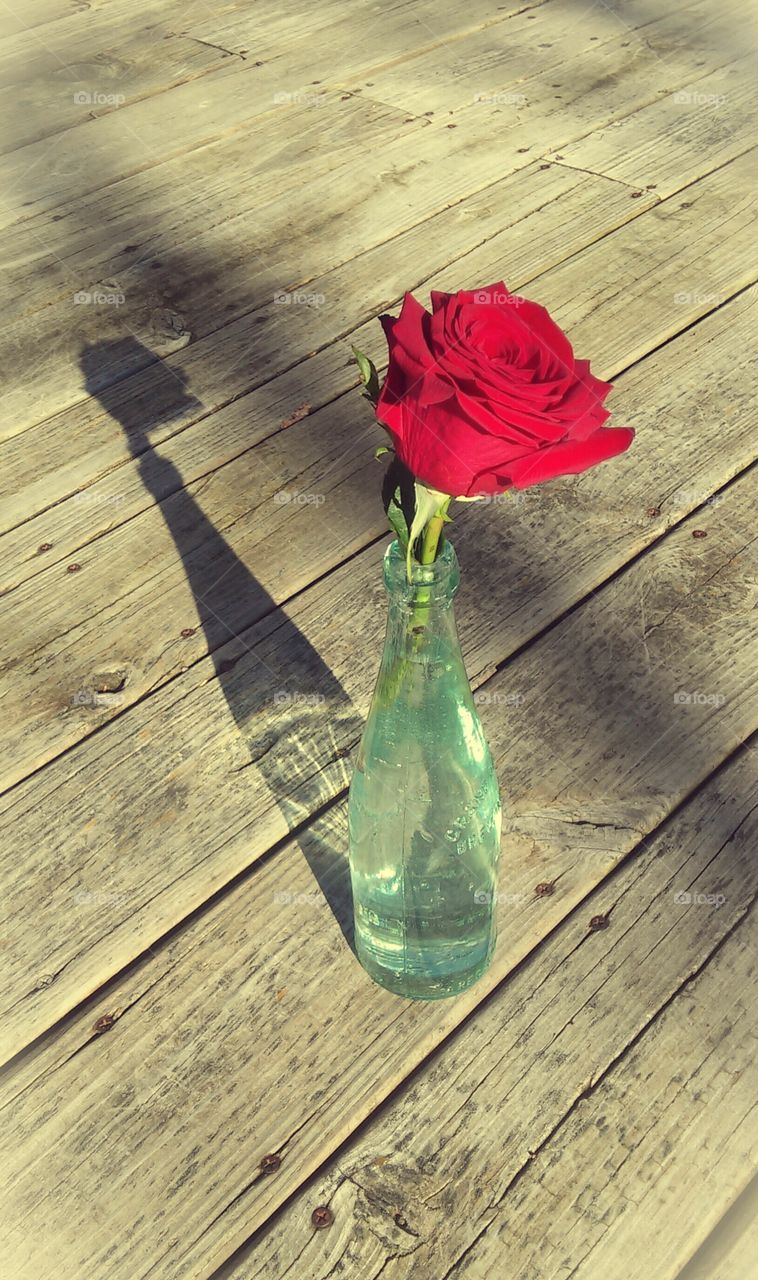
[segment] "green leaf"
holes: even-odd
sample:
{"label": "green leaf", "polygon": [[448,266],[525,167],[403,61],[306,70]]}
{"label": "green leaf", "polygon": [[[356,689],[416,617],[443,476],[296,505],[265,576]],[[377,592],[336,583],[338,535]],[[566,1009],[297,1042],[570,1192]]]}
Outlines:
{"label": "green leaf", "polygon": [[414,476],[398,456],[394,454],[384,475],[382,487],[382,501],[386,512],[391,501],[395,500],[402,510],[407,526],[410,527],[415,508]]}
{"label": "green leaf", "polygon": [[360,376],[364,386],[367,398],[376,406],[380,391],[379,378],[377,370],[371,359],[353,345],[352,351],[359,369]]}
{"label": "green leaf", "polygon": [[413,475],[402,461],[394,453],[383,478],[382,491],[382,501],[388,520],[404,551],[408,542],[408,530],[413,517],[415,500]]}
{"label": "green leaf", "polygon": [[401,508],[398,503],[399,493],[398,489],[396,497],[392,499],[388,505],[386,514],[391,527],[404,551],[406,550],[408,542],[408,529],[406,521]]}
{"label": "green leaf", "polygon": [[374,456],[376,460],[380,460],[383,455],[390,454],[394,454],[394,450],[388,446],[377,446],[375,451]]}

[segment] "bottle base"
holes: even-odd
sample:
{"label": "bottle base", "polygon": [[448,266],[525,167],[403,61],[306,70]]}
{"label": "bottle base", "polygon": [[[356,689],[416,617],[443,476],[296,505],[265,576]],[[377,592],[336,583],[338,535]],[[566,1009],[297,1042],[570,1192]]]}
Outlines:
{"label": "bottle base", "polygon": [[356,950],[361,965],[374,982],[395,994],[405,998],[421,1001],[431,1001],[455,997],[472,987],[484,974],[490,966],[494,952],[494,944],[477,964],[462,971],[429,973],[411,973],[388,968],[379,964],[374,956],[361,947],[360,939],[356,938]]}

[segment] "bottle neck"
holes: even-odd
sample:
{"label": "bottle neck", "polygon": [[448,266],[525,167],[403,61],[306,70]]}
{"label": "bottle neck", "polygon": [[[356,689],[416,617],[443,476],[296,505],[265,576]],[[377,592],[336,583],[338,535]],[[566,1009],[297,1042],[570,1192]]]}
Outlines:
{"label": "bottle neck", "polygon": [[384,579],[389,597],[389,613],[385,650],[389,653],[403,653],[409,658],[422,662],[447,661],[460,657],[460,648],[454,619],[453,600],[459,584],[460,574],[455,551],[449,542],[445,542],[436,561],[426,566],[413,562],[410,583],[407,574],[405,556],[396,540],[388,547],[384,560]]}
{"label": "bottle neck", "polygon": [[432,610],[450,608],[460,580],[460,573],[456,554],[450,542],[445,540],[436,560],[432,564],[422,565],[415,561],[411,561],[411,575],[408,579],[405,555],[396,539],[389,545],[385,554],[383,568],[385,586],[388,592],[392,609],[412,613],[422,606]]}

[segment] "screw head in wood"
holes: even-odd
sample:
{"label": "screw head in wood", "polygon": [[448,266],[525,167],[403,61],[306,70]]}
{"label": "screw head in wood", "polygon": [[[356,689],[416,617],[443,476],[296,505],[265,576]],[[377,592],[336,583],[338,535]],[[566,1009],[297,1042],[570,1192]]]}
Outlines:
{"label": "screw head in wood", "polygon": [[281,1166],[282,1160],[280,1155],[276,1153],[265,1154],[261,1160],[259,1166],[261,1173],[270,1174],[276,1172]]}
{"label": "screw head in wood", "polygon": [[707,537],[707,531],[700,529],[696,529],[692,531],[692,537],[696,539],[702,539]]}
{"label": "screw head in wood", "polygon": [[46,542],[39,545],[38,550],[38,554],[46,552],[52,549],[53,544]]}
{"label": "screw head in wood", "polygon": [[554,882],[541,882],[535,886],[535,895],[539,897],[543,897],[552,895],[555,889],[555,885]]}
{"label": "screw head in wood", "polygon": [[81,565],[77,563],[72,563],[67,566],[67,573],[72,574],[81,571]]}
{"label": "screw head in wood", "polygon": [[589,927],[591,931],[596,931],[605,929],[609,926],[610,920],[609,914],[601,914],[592,917],[589,923]]}
{"label": "screw head in wood", "polygon": [[114,1025],[116,1018],[114,1014],[109,1013],[100,1016],[93,1025],[93,1030],[95,1034],[100,1035],[106,1032]]}
{"label": "screw head in wood", "polygon": [[327,1206],[319,1206],[312,1211],[311,1219],[313,1226],[317,1229],[325,1229],[332,1225],[334,1221],[334,1215],[331,1209]]}
{"label": "screw head in wood", "polygon": [[189,638],[195,635],[197,629],[193,627],[186,627],[181,630],[181,638]]}

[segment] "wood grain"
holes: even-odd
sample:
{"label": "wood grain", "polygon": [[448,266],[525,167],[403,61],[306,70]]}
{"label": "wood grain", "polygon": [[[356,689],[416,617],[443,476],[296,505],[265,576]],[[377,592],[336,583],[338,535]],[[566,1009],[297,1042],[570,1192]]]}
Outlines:
{"label": "wood grain", "polygon": [[[366,408],[357,397],[324,408],[218,471],[187,486],[171,458],[143,452],[136,468],[145,489],[165,500],[77,553],[75,581],[61,562],[15,590],[6,607],[6,625],[25,640],[10,662],[30,657],[3,695],[5,712],[19,730],[1,768],[4,785],[14,783],[195,662],[241,632],[381,534],[385,521],[375,496],[379,477],[368,438],[355,440],[355,416]],[[739,159],[689,191],[694,224],[676,196],[551,271],[533,292],[568,329],[577,351],[602,350],[597,372],[611,377],[662,341],[706,305],[695,285],[709,264],[709,283],[727,294],[750,277],[744,258],[752,237],[750,199],[737,200],[738,181],[750,182],[750,166]],[[498,276],[498,249],[489,245],[457,265],[457,285]],[[123,672],[116,700],[81,700],[81,691],[96,688],[98,674],[111,670]],[[146,441],[138,409],[123,413],[121,426],[133,445]],[[714,490],[735,473],[732,456],[722,449],[715,459]],[[657,276],[654,288],[638,275],[639,253]],[[700,415],[687,429],[699,440],[708,427]],[[442,271],[434,282],[444,287],[451,278]],[[749,461],[755,453],[745,434]]]}
{"label": "wood grain", "polygon": [[[302,295],[319,300],[317,305],[274,301],[274,289],[260,310],[247,318],[245,335],[233,325],[212,339],[197,341],[177,355],[115,384],[102,404],[109,368],[122,369],[132,344],[105,346],[97,368],[97,396],[0,445],[2,511],[6,524],[16,524],[56,504],[59,510],[18,537],[30,542],[0,543],[6,588],[15,581],[10,563],[41,566],[35,551],[40,542],[53,542],[55,552],[66,555],[65,521],[85,506],[89,537],[98,536],[141,508],[133,504],[125,476],[111,477],[112,470],[130,460],[129,443],[118,423],[129,413],[143,422],[154,445],[194,426],[181,462],[191,468],[199,465],[203,475],[277,430],[306,399],[314,410],[356,385],[356,367],[350,363],[350,341],[365,345],[381,364],[383,340],[374,313],[397,303],[406,288],[432,285],[439,272],[456,264],[476,284],[478,272],[507,266],[512,287],[519,287],[657,203],[651,192],[635,203],[623,186],[560,167],[533,164],[394,237],[389,250],[383,243],[311,281]],[[60,499],[89,488],[100,476],[107,477],[105,493],[122,499],[101,509],[93,494],[61,510]],[[215,414],[211,431],[206,418],[221,405],[229,411]],[[143,505],[153,500],[139,484]],[[192,462],[199,446],[204,456],[198,464]],[[260,386],[267,388],[252,396],[245,392]],[[30,471],[29,451],[36,459]]]}
{"label": "wood grain", "polygon": [[604,128],[593,132],[577,142],[557,149],[563,162],[581,169],[614,177],[642,189],[653,188],[662,198],[684,185],[688,174],[692,180],[701,175],[705,166],[722,164],[755,145],[758,132],[758,111],[752,89],[755,58],[751,55],[700,79]]}
{"label": "wood grain", "polygon": [[[726,1063],[720,1050],[720,1088],[735,1087],[732,1116],[752,1095],[749,1069],[739,1081],[722,1070],[739,1069],[749,1020],[735,1018],[735,994],[713,1014],[706,1003],[706,1033],[691,1011],[691,979],[731,933],[742,943],[740,922],[755,894],[754,817],[747,816],[755,786],[754,759],[740,756],[610,878],[606,872],[636,846],[633,835],[578,825],[573,850],[560,838],[528,854],[525,845],[507,846],[499,909],[501,940],[494,968],[474,994],[433,1006],[404,1002],[372,985],[357,967],[297,849],[269,862],[43,1042],[6,1080],[4,1115],[14,1154],[5,1198],[20,1242],[28,1215],[44,1212],[49,1228],[27,1260],[21,1243],[13,1256],[20,1280],[45,1263],[52,1237],[62,1277],[91,1269],[104,1276],[207,1275],[340,1147],[340,1154],[302,1191],[232,1274],[279,1276],[293,1263],[302,1277],[325,1276],[345,1246],[359,1274],[441,1275],[490,1223],[495,1233],[514,1178],[532,1178],[553,1207],[566,1119],[575,1115],[586,1147],[603,1112],[612,1149],[627,1155],[651,1126],[647,1111],[620,1110],[627,1050],[649,1026],[658,1046],[660,1011],[680,992],[683,1006],[653,1057],[677,1075],[665,1048],[679,1031],[685,1084],[690,1028],[702,1059],[718,1041],[721,1019],[736,1023]],[[343,826],[336,814],[314,826],[304,857],[320,860],[330,896],[340,882],[334,843]],[[744,1173],[741,1138],[724,1125],[711,1216]],[[599,1195],[607,1177],[613,1210],[603,1222],[590,1215],[583,1223],[588,1243],[630,1206],[615,1193],[633,1171],[610,1158],[596,1163]],[[645,742],[629,734],[614,765],[646,793],[637,765]],[[316,1203],[331,1203],[337,1219],[334,1231],[314,1237],[308,1217]],[[284,1162],[275,1177],[260,1176],[257,1163],[268,1151],[280,1151]],[[582,905],[515,974],[516,964],[578,903]],[[534,883],[549,871],[557,877],[554,897],[534,899]],[[592,736],[591,711],[571,720],[579,741]],[[674,1143],[652,1176],[670,1176],[678,1161]],[[719,907],[678,900],[686,893],[724,896]],[[116,1012],[114,1029],[97,1037],[92,1024],[107,1012]],[[640,1163],[661,1155],[649,1136],[640,1146]],[[540,780],[538,743],[523,767]],[[588,932],[589,919],[608,912],[609,929]],[[378,1114],[346,1148],[342,1144],[372,1111]],[[591,1172],[580,1164],[569,1184],[581,1187]],[[397,1093],[394,1089],[420,1063],[424,1069]],[[703,1126],[705,1109],[694,1101],[689,1110]],[[79,1169],[75,1188],[65,1174],[73,1161]],[[588,1202],[567,1203],[568,1220]],[[155,1204],[182,1207],[155,1215]],[[510,759],[524,761],[524,740]],[[43,1177],[34,1153],[45,1152]],[[397,1226],[398,1214],[417,1235]]]}
{"label": "wood grain", "polygon": [[[451,3],[322,0],[132,0],[8,0],[0,6],[0,214],[3,278],[0,591],[5,591],[1,699],[10,747],[2,765],[0,864],[3,1161],[1,1270],[15,1277],[178,1280],[511,1277],[552,1280],[732,1280],[753,1275],[756,1146],[754,1041],[755,739],[755,455],[754,272],[750,269],[756,136],[747,14],[734,0],[583,5],[564,0]],[[379,432],[357,393],[351,341],[382,363],[386,348],[375,318],[412,289],[476,287],[500,278],[546,304],[599,375],[614,379],[613,419],[638,429],[631,453],[593,472],[456,513],[452,534],[464,570],[458,612],[467,663],[502,785],[505,813],[498,952],[484,980],[456,1002],[404,1002],[372,984],[352,955],[345,794],[374,679],[386,606],[379,566],[386,537],[371,446]],[[331,1230],[314,1233],[309,1215],[319,1199],[336,1211]],[[276,1175],[260,1172],[267,1151],[283,1158]]]}
{"label": "wood grain", "polygon": [[[2,850],[6,889],[5,1056],[23,1047],[339,793],[349,778],[347,755],[358,741],[375,671],[375,657],[354,644],[354,635],[375,632],[382,614],[377,549],[339,572],[286,620],[269,620],[247,636],[247,650],[220,681],[202,663],[80,746],[73,771],[65,757],[8,794],[3,812],[28,856],[21,868],[12,849]],[[590,600],[507,665],[477,696],[500,773],[514,853],[521,852],[541,879],[552,879],[573,851],[594,848],[610,861],[630,848],[747,736],[756,722],[749,697],[752,624],[744,580],[753,570],[749,513],[755,485],[751,475],[735,483],[721,502],[684,521],[600,592],[597,526],[583,550],[570,538],[560,568],[553,546],[553,579],[538,592],[535,567],[505,616],[483,522],[476,540],[494,576],[477,575],[461,603],[462,632],[475,684],[518,644],[528,617],[534,630],[549,597],[554,620],[594,583]],[[506,547],[515,564],[520,560],[515,529]],[[332,626],[340,615],[352,618],[349,630]],[[589,559],[591,577],[582,579],[582,557]],[[608,511],[608,541],[616,516]]]}
{"label": "wood grain", "polygon": [[[340,264],[529,163],[536,154],[574,140],[626,114],[680,84],[728,59],[715,41],[713,59],[684,57],[679,73],[644,43],[631,61],[616,20],[610,19],[614,33],[589,57],[578,39],[570,99],[544,80],[523,127],[499,128],[498,105],[472,100],[451,119],[440,108],[433,119],[356,94],[319,85],[300,91],[291,105],[272,105],[255,129],[228,129],[250,99],[242,73],[181,86],[168,93],[166,113],[156,112],[153,98],[123,107],[87,124],[86,146],[80,127],[64,134],[50,155],[36,156],[32,146],[14,151],[0,173],[10,200],[26,196],[30,213],[14,231],[8,251],[14,281],[20,264],[27,281],[10,289],[20,312],[0,348],[0,368],[8,381],[2,436],[12,435],[85,398],[77,363],[83,343],[137,337],[139,350],[127,345],[99,376],[112,382],[223,327],[225,360],[234,355],[231,322],[267,304],[277,290],[286,290]],[[520,51],[520,76],[534,71],[533,35]],[[507,20],[535,28],[540,10]],[[123,302],[74,304],[79,293]],[[192,128],[193,148],[181,145],[182,131]],[[243,103],[228,97],[229,86],[239,85]],[[382,158],[380,165],[362,163],[367,151]],[[465,40],[452,43],[466,66]],[[197,119],[207,123],[208,137],[198,137]],[[676,22],[685,22],[685,11],[676,10]],[[242,190],[234,175],[246,174]],[[176,190],[184,193],[177,212]]]}
{"label": "wood grain", "polygon": [[[258,118],[268,116],[283,144],[298,136],[297,118],[318,99],[326,75],[350,76],[360,69],[366,72],[386,59],[376,55],[377,40],[356,42],[354,31],[345,25],[340,5],[334,1],[316,8],[300,3],[277,7],[269,2],[262,13],[258,4],[247,20],[245,40],[240,42],[228,28],[219,39],[232,56],[220,65],[215,75],[171,86],[169,92],[129,101],[92,119],[87,117],[52,141],[45,137],[15,149],[0,162],[3,191],[0,220],[5,225],[55,207],[72,198],[77,202],[106,186],[242,130],[262,138]],[[492,20],[492,10],[481,0],[475,0],[469,24],[452,7],[439,23],[440,35],[437,39],[421,19],[435,10],[428,0],[414,0],[390,24],[374,10],[365,34],[380,35],[390,61],[413,50],[414,44],[426,49],[471,25],[475,30],[485,13]],[[215,43],[207,22],[198,21],[198,10],[192,7],[177,39],[197,37]],[[61,23],[52,28],[53,52],[67,31]],[[104,12],[95,21],[95,38],[106,34]],[[71,32],[74,47],[81,41],[81,25]],[[244,45],[252,46],[252,58],[237,56]],[[508,5],[495,18],[501,23],[509,19]],[[116,15],[115,22],[123,27],[123,15]]]}
{"label": "wood grain", "polygon": [[[527,1275],[535,1280],[586,1279],[618,1275],[672,1280],[749,1179],[758,1162],[754,1064],[756,940],[751,912],[758,886],[749,846],[756,833],[754,763],[743,758],[726,769],[556,931],[424,1065],[291,1202],[222,1275],[223,1280],[270,1280],[292,1268],[305,1280],[325,1280],[344,1267],[370,1279]],[[336,1220],[329,1232],[313,1233],[309,1213],[316,1204],[330,1204]],[[609,928],[588,934],[591,914],[609,914]],[[688,1188],[686,1211],[680,1201],[683,1186]]]}

